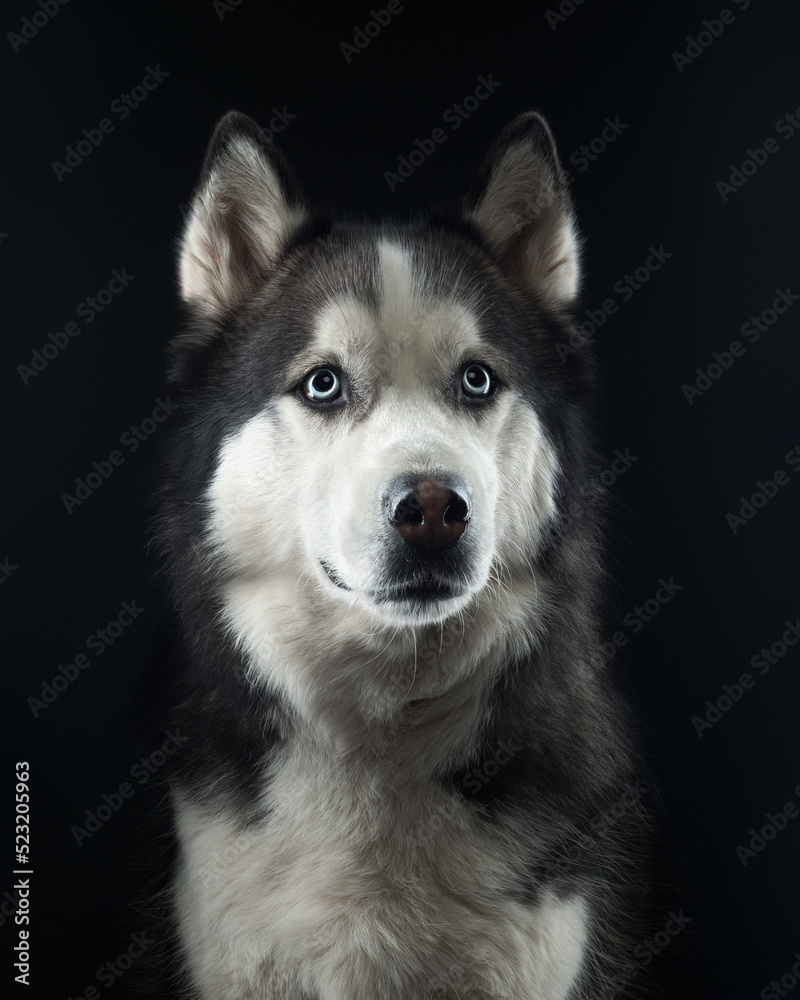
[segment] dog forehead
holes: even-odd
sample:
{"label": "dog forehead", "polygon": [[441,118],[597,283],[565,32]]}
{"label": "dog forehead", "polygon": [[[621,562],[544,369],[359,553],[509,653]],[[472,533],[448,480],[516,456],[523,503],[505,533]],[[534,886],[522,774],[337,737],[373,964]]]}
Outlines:
{"label": "dog forehead", "polygon": [[440,373],[466,357],[479,356],[485,347],[479,328],[478,313],[468,294],[460,295],[456,286],[444,295],[425,256],[397,243],[382,240],[377,247],[377,265],[374,292],[369,297],[343,292],[334,295],[322,306],[316,319],[311,351],[319,358],[340,358],[370,369],[373,374]]}

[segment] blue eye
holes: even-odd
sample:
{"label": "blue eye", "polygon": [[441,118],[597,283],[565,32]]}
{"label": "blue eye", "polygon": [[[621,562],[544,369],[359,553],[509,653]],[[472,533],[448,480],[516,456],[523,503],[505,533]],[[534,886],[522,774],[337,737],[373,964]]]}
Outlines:
{"label": "blue eye", "polygon": [[303,382],[303,392],[308,399],[317,402],[322,402],[334,400],[341,394],[342,389],[340,379],[333,370],[326,368],[320,368],[308,375]]}
{"label": "blue eye", "polygon": [[474,398],[479,398],[488,396],[493,388],[493,379],[491,373],[488,368],[480,364],[470,364],[465,370],[462,377],[462,388],[465,394]]}

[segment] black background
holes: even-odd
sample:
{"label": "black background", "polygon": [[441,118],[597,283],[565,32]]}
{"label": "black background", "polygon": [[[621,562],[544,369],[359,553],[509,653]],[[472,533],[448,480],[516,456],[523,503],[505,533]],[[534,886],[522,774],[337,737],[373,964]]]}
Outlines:
{"label": "black background", "polygon": [[[277,138],[316,204],[398,215],[461,198],[494,135],[521,110],[540,109],[549,119],[568,169],[585,241],[582,309],[595,311],[610,297],[619,307],[595,332],[606,388],[601,436],[608,455],[628,449],[637,459],[616,481],[612,555],[620,629],[630,641],[618,655],[642,713],[650,757],[671,823],[665,852],[666,906],[693,920],[656,960],[677,975],[681,997],[754,997],[790,970],[800,949],[800,816],[743,866],[735,850],[799,793],[797,650],[791,649],[762,677],[749,664],[800,615],[796,578],[798,478],[784,456],[799,443],[797,304],[752,344],[739,332],[750,317],[770,308],[778,288],[800,293],[797,189],[800,135],[780,136],[775,124],[800,104],[798,8],[790,3],[729,3],[735,18],[691,63],[674,60],[720,11],[721,4],[584,2],[551,26],[545,4],[467,6],[410,2],[348,63],[341,49],[370,18],[370,5],[277,8],[243,0],[236,7],[71,0],[24,45],[1,39],[5,109],[0,257],[4,325],[2,375],[8,456],[1,552],[9,567],[0,591],[9,633],[5,654],[8,751],[0,788],[6,799],[0,893],[12,889],[13,761],[30,761],[32,797],[32,983],[27,995],[76,998],[97,981],[95,972],[149,926],[150,914],[125,910],[121,887],[130,867],[126,828],[139,824],[146,796],[129,774],[140,754],[124,728],[128,705],[163,627],[145,547],[145,476],[152,440],[131,454],[119,439],[151,414],[159,395],[164,346],[177,325],[174,247],[214,121],[233,106],[267,125],[277,107],[295,116]],[[383,174],[439,126],[447,109],[472,94],[482,74],[500,85],[407,180],[391,192]],[[146,610],[35,718],[28,701],[133,599]],[[137,793],[79,847],[71,830],[127,779]],[[126,460],[70,514],[61,498],[116,448]],[[734,534],[725,518],[780,468],[790,480]],[[738,338],[747,350],[690,405],[682,389]],[[746,671],[756,684],[700,737],[692,722]],[[58,179],[52,165],[107,116],[116,127],[78,166]],[[107,286],[114,268],[136,276],[89,325],[75,316],[78,304]],[[716,186],[771,136],[780,148],[725,200]],[[19,369],[72,319],[82,331],[26,384]],[[622,622],[626,613],[654,596],[663,577],[682,588],[638,633]],[[149,65],[169,74],[123,122],[111,102],[141,83]],[[671,256],[628,301],[613,290],[661,245]],[[571,154],[600,135],[609,118],[627,126],[584,170]],[[40,7],[30,0],[3,6],[2,33],[17,32]],[[2,981],[17,991],[9,950],[16,936],[5,907]]]}

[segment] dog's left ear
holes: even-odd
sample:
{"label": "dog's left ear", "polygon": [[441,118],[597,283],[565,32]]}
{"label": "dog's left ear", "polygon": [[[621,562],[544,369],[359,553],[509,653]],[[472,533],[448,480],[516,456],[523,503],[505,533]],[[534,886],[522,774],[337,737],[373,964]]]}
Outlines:
{"label": "dog's left ear", "polygon": [[556,304],[568,304],[577,296],[579,277],[578,244],[573,206],[551,132],[544,118],[539,113],[527,112],[511,122],[495,141],[484,161],[465,203],[464,215],[477,226],[495,253],[523,284]]}
{"label": "dog's left ear", "polygon": [[206,315],[217,316],[259,280],[265,278],[278,261],[288,238],[305,217],[298,185],[286,162],[253,120],[241,113],[230,111],[219,121],[209,144],[199,183],[192,200],[188,220],[180,248],[179,277],[180,292],[183,299]]}

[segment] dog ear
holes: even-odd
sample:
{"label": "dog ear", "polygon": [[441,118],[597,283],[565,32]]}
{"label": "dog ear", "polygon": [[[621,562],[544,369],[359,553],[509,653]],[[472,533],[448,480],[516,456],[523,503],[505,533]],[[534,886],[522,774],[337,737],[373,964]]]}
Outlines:
{"label": "dog ear", "polygon": [[546,121],[539,113],[529,112],[518,117],[506,127],[489,150],[465,203],[465,216],[477,226],[495,253],[523,284],[558,304],[567,304],[577,296],[579,277],[578,244],[573,205],[567,189],[567,179],[559,160],[554,140]]}
{"label": "dog ear", "polygon": [[268,273],[277,261],[288,238],[305,217],[298,186],[282,155],[274,148],[254,121],[241,113],[231,111],[221,118],[211,138],[198,185],[193,196],[180,248],[179,283],[181,298],[206,314],[218,315],[239,295]]}

